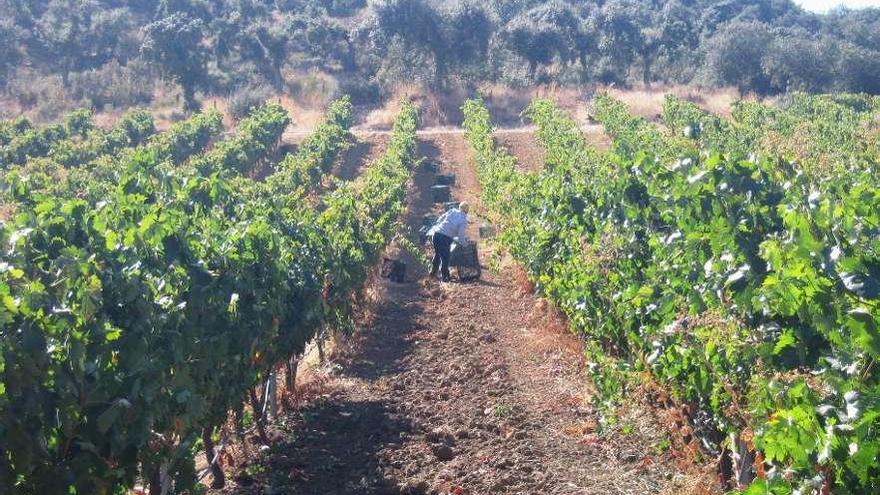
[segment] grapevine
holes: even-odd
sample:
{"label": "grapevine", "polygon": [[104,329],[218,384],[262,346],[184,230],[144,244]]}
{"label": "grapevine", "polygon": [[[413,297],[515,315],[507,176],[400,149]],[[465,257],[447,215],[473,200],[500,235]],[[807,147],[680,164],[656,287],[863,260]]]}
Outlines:
{"label": "grapevine", "polygon": [[[604,156],[575,138],[575,123],[540,101],[530,113],[549,157],[546,169],[535,177],[496,173],[502,161],[490,141],[490,122],[477,101],[465,106],[466,123],[488,200],[494,190],[527,191],[503,202],[512,208],[494,211],[509,221],[501,239],[524,264],[540,290],[567,314],[573,330],[588,340],[594,380],[603,398],[620,398],[643,371],[665,387],[675,399],[694,409],[693,424],[706,454],[719,456],[744,444],[763,455],[765,476],[754,480],[747,493],[787,492],[819,486],[843,493],[876,492],[880,478],[874,459],[880,450],[878,388],[874,362],[878,357],[877,332],[880,292],[877,234],[880,223],[880,196],[871,185],[878,179],[872,167],[825,173],[821,181],[813,180],[798,164],[759,150],[748,160],[703,147],[700,153],[676,136],[665,136],[641,121],[623,115],[619,105],[600,96],[597,113],[615,139],[615,152]],[[525,190],[513,185],[526,181],[533,186]],[[719,136],[730,124],[718,123]]]}
{"label": "grapevine", "polygon": [[[327,321],[343,320],[352,296],[391,237],[403,207],[405,188],[413,162],[417,111],[406,104],[398,117],[387,153],[354,182],[342,186],[321,201],[326,205],[319,210],[275,212],[266,186],[255,181],[240,194],[233,186],[249,179],[229,173],[202,174],[195,167],[180,167],[169,176],[165,159],[180,160],[197,148],[193,140],[161,135],[124,156],[116,188],[99,187],[101,198],[95,203],[73,197],[45,198],[31,208],[24,204],[16,220],[0,228],[0,238],[9,248],[4,254],[0,284],[3,324],[0,402],[2,466],[9,493],[83,493],[119,492],[142,475],[154,489],[170,481],[175,492],[193,489],[195,478],[193,459],[195,441],[209,436],[276,365],[297,354]],[[254,159],[261,160],[265,152],[249,153],[272,141],[276,126],[271,133],[246,128],[233,139]],[[311,163],[331,163],[340,146],[312,149]],[[330,297],[343,303],[325,315],[321,302],[327,279],[332,280]],[[236,165],[219,172],[241,170],[240,162],[211,162]],[[243,143],[245,134],[255,142]]]}

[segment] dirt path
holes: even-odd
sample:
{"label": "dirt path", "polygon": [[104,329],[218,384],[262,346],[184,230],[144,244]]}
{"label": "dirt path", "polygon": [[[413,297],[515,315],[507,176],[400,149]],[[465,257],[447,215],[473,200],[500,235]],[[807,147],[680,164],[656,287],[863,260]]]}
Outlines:
{"label": "dirt path", "polygon": [[[464,136],[465,132],[461,127],[452,126],[421,127],[417,132],[417,136],[428,139],[437,136]],[[291,128],[283,134],[282,141],[289,144],[297,144],[312,134],[313,128]],[[392,131],[387,128],[375,128],[368,125],[359,125],[351,129],[353,134],[367,138],[374,136],[390,136]],[[532,125],[523,125],[516,127],[503,127],[495,130],[496,135],[502,136],[533,135],[536,128]],[[588,124],[580,127],[586,137],[604,133],[603,128],[600,124]]]}
{"label": "dirt path", "polygon": [[[406,284],[378,283],[380,302],[355,338],[338,348],[331,362],[324,369],[318,394],[275,426],[272,443],[257,463],[243,468],[223,494],[638,494],[683,492],[694,480],[677,471],[664,428],[636,406],[616,425],[602,425],[598,414],[589,406],[580,345],[528,290],[523,277],[513,266],[491,255],[491,244],[482,242],[484,279],[472,284],[441,284],[425,280],[426,272],[407,254],[399,254],[409,267]],[[462,134],[442,133],[421,137],[419,153],[457,177],[454,197],[470,201],[480,213],[479,187]],[[410,194],[409,225],[417,229],[424,214],[435,208],[428,197],[434,174],[423,169],[418,172]],[[475,239],[479,223],[472,214],[471,237]]]}
{"label": "dirt path", "polygon": [[358,176],[364,167],[369,166],[385,152],[389,136],[376,136],[371,139],[355,136],[355,141],[348,149],[343,152],[342,158],[334,171],[334,175],[343,180],[351,180]]}

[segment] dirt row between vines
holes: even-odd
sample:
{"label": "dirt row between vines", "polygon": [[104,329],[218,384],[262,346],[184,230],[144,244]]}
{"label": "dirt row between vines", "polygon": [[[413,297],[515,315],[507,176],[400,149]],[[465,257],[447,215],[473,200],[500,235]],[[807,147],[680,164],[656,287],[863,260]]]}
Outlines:
{"label": "dirt row between vines", "polygon": [[[603,424],[590,403],[580,342],[568,333],[560,319],[534,297],[520,269],[494,251],[493,243],[481,240],[482,280],[468,284],[441,284],[426,279],[426,272],[407,252],[390,251],[408,264],[406,283],[374,282],[374,305],[360,317],[358,334],[338,346],[327,364],[311,373],[300,407],[282,417],[271,429],[272,443],[264,447],[254,446],[252,459],[239,458],[228,469],[233,479],[220,494],[601,494],[706,493],[712,490],[708,477],[686,467],[664,427],[664,420],[635,400],[615,424]],[[421,134],[418,152],[444,172],[457,174],[453,197],[473,204],[470,238],[476,239],[480,221],[479,186],[466,142],[460,133]],[[423,166],[417,173],[409,195],[408,225],[416,231],[424,214],[436,209],[429,196],[434,174]],[[508,144],[530,170],[542,156],[531,136]],[[359,135],[360,144],[350,152],[343,168],[358,169],[353,164],[385,146]]]}

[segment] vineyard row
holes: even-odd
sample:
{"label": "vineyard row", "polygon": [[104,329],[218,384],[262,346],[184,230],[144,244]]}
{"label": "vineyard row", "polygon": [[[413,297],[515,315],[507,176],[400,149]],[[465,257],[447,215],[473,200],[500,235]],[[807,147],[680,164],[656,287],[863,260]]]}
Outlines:
{"label": "vineyard row", "polygon": [[417,111],[405,104],[397,117],[387,151],[358,178],[322,194],[318,188],[350,140],[351,104],[347,99],[334,103],[315,133],[291,156],[281,161],[264,181],[252,179],[252,167],[266,163],[289,119],[277,104],[256,109],[231,137],[198,156],[220,129],[218,114],[197,115],[137,147],[112,151],[74,169],[80,179],[34,181],[31,162],[4,177],[4,195],[16,204],[16,217],[0,228],[0,241],[6,246],[0,266],[0,422],[0,483],[7,494],[120,493],[144,478],[155,493],[179,493],[196,487],[194,456],[198,445],[212,461],[215,433],[232,416],[241,419],[247,401],[260,424],[261,396],[254,391],[279,367],[293,360],[322,328],[350,325],[353,300],[380,254],[396,232],[414,157]]}
{"label": "vineyard row", "polygon": [[[594,149],[585,142],[576,123],[548,101],[536,100],[527,113],[546,152],[546,167],[538,173],[517,173],[511,156],[495,145],[488,111],[479,99],[464,105],[467,136],[474,151],[486,203],[503,226],[501,240],[527,270],[542,295],[553,301],[567,316],[573,330],[585,340],[601,407],[617,403],[639,381],[659,385],[668,400],[685,406],[694,451],[718,459],[726,483],[747,493],[873,493],[880,490],[880,471],[876,462],[880,449],[880,385],[875,363],[880,354],[880,199],[877,164],[866,143],[852,139],[866,124],[841,122],[840,143],[850,139],[852,147],[837,150],[830,167],[811,168],[815,163],[788,160],[747,136],[748,124],[724,121],[693,110],[668,131],[630,115],[624,105],[602,94],[594,104],[594,115],[614,141],[611,153]],[[673,105],[694,109],[670,98],[666,117],[671,118]],[[826,151],[833,147],[821,142],[808,149]],[[805,121],[793,109],[790,121]]]}

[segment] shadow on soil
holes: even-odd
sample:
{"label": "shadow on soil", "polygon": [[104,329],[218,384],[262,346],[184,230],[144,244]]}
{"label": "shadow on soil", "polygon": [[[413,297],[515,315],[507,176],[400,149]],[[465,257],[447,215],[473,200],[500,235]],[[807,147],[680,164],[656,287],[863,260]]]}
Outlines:
{"label": "shadow on soil", "polygon": [[[401,441],[401,436],[412,432],[412,424],[388,396],[396,390],[370,395],[344,389],[332,390],[312,400],[279,421],[269,452],[254,465],[245,468],[234,477],[237,486],[224,492],[236,495],[277,494],[400,494],[399,487],[383,478],[379,452],[383,449],[392,448]],[[342,367],[336,374],[337,379],[344,382],[361,380],[375,383],[402,370],[421,326],[416,321],[422,312],[417,305],[388,300],[375,309],[380,316],[370,327],[357,336],[352,354],[344,352],[333,361]],[[413,282],[390,289],[411,293],[406,299],[416,299],[419,291]]]}
{"label": "shadow on soil", "polygon": [[375,144],[365,141],[357,140],[346,150],[336,175],[342,180],[348,181],[354,179],[361,167],[369,165],[366,160],[374,148]]}
{"label": "shadow on soil", "polygon": [[269,454],[264,457],[259,468],[267,472],[266,478],[234,491],[238,495],[262,493],[291,494],[383,494],[400,493],[384,481],[378,459],[378,452],[382,447],[400,440],[400,434],[411,431],[410,423],[392,411],[392,407],[384,401],[374,400],[355,401],[333,396],[325,399],[314,401],[286,419],[285,431],[290,432],[288,438],[272,446]]}

